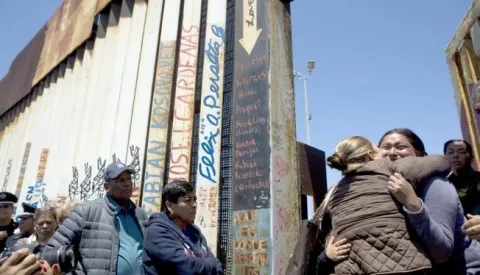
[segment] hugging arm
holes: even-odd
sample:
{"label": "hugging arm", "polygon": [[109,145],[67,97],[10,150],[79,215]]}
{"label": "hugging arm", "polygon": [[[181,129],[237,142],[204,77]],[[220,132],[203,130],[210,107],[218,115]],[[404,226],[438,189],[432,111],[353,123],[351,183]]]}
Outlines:
{"label": "hugging arm", "polygon": [[417,157],[408,157],[397,160],[392,162],[391,172],[394,173],[396,172],[401,174],[406,180],[416,188],[421,188],[428,180],[434,176],[447,176],[450,170],[450,163],[445,156],[431,155],[433,156]]}
{"label": "hugging arm", "polygon": [[454,187],[447,181],[439,177],[428,182],[425,186],[421,196],[423,200],[421,210],[414,212],[409,211],[404,207],[407,218],[422,242],[426,247],[432,259],[436,263],[442,263],[446,261],[453,251],[454,247],[454,240],[455,226],[458,208],[458,198]]}

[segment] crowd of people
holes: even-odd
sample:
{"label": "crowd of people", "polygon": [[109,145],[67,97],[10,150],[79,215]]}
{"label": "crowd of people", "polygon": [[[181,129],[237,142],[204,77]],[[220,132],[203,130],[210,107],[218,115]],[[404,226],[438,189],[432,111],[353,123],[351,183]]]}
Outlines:
{"label": "crowd of people", "polygon": [[413,131],[404,128],[390,130],[382,136],[377,146],[363,137],[351,137],[341,141],[337,146],[335,153],[326,160],[330,167],[340,170],[344,177],[330,189],[319,209],[322,220],[331,221],[322,229],[330,231],[326,240],[318,240],[326,246],[318,258],[315,274],[480,274],[480,177],[480,173],[472,169],[473,153],[471,145],[463,140],[450,140],[445,143],[443,156],[427,156],[423,142]]}
{"label": "crowd of people", "polygon": [[[154,214],[149,218],[144,210],[136,206],[131,200],[133,189],[132,175],[134,171],[120,163],[113,163],[107,166],[104,174],[106,197],[97,200],[81,203],[70,201],[50,207],[36,209],[30,205],[23,203],[24,212],[17,216],[18,223],[11,219],[15,203],[19,200],[13,194],[6,192],[0,193],[0,250],[4,252],[0,258],[0,275],[55,274],[120,274],[124,275],[145,274],[194,274],[217,275],[222,274],[222,267],[219,261],[212,253],[200,229],[193,224],[196,213],[196,197],[193,184],[183,181],[173,181],[165,186],[162,193],[166,211]],[[53,255],[57,256],[59,262],[54,264],[34,255],[35,251],[31,247],[37,247],[45,253],[56,251]],[[67,254],[71,247],[74,255]]]}
{"label": "crowd of people", "polygon": [[[315,216],[330,222],[323,230],[328,230],[328,237],[317,242],[325,248],[318,256],[314,274],[480,274],[480,174],[471,166],[474,159],[472,146],[464,140],[451,140],[445,143],[443,155],[427,156],[422,140],[411,130],[402,128],[389,131],[384,134],[377,145],[363,137],[356,136],[342,140],[337,146],[334,154],[327,159],[328,166],[342,171],[343,179],[329,190]],[[174,181],[165,185],[161,195],[165,210],[149,216],[131,201],[134,171],[120,163],[111,163],[105,170],[104,176],[106,196],[98,200],[80,203],[74,199],[40,208],[22,202],[23,211],[17,215],[16,222],[11,218],[18,198],[9,192],[0,192],[0,269],[0,275],[54,274],[118,274],[122,275],[145,274],[193,274],[222,275],[222,266],[210,249],[200,229],[193,224],[196,214],[196,198],[194,186],[186,181]],[[38,254],[55,250],[56,261],[47,261]],[[70,266],[68,259],[74,259]]]}
{"label": "crowd of people", "polygon": [[[5,261],[0,267],[0,274],[31,274],[33,269],[45,274],[53,274],[60,272],[60,265],[56,264],[52,266],[47,262],[41,259],[36,259],[33,255],[29,256],[33,251],[33,247],[43,247],[56,231],[59,225],[66,217],[70,211],[78,202],[77,200],[70,200],[50,206],[41,208],[37,208],[30,204],[22,203],[23,212],[18,214],[15,221],[11,218],[14,211],[14,204],[18,202],[18,198],[14,194],[7,192],[0,192],[0,253],[1,251],[0,262]],[[15,251],[14,255],[10,256]]]}

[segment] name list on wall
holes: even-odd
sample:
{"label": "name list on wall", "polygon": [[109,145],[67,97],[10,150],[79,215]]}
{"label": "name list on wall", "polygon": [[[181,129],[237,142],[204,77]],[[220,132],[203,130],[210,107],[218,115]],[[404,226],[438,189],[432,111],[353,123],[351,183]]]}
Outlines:
{"label": "name list on wall", "polygon": [[237,0],[237,6],[244,9],[237,9],[236,18],[237,24],[236,35],[235,65],[234,94],[234,130],[235,140],[233,156],[233,210],[261,209],[270,207],[270,175],[269,116],[268,73],[266,22],[264,16],[264,3],[258,3],[254,0],[246,1]]}

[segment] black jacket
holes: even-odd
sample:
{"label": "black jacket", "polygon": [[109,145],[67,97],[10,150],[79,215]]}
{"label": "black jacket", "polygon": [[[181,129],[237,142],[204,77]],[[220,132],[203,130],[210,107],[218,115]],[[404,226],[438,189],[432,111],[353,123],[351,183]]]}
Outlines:
{"label": "black jacket", "polygon": [[460,199],[461,204],[465,214],[480,215],[480,172],[476,171],[470,168],[458,175],[458,176],[452,173],[448,176],[449,181],[454,184]]}
{"label": "black jacket", "polygon": [[6,231],[7,233],[7,237],[2,240],[0,240],[0,253],[5,249],[7,241],[7,239],[13,235],[16,228],[17,230],[18,224],[17,223],[12,220],[11,220],[9,224],[5,226],[0,226],[0,231]]}

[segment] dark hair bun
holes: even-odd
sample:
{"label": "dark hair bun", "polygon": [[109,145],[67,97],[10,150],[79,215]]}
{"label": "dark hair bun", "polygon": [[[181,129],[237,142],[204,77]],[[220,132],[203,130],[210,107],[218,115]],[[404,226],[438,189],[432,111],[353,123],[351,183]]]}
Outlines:
{"label": "dark hair bun", "polygon": [[327,163],[329,167],[342,171],[343,171],[347,168],[345,164],[342,159],[337,155],[339,154],[334,153],[333,155],[327,158]]}

